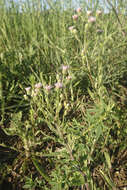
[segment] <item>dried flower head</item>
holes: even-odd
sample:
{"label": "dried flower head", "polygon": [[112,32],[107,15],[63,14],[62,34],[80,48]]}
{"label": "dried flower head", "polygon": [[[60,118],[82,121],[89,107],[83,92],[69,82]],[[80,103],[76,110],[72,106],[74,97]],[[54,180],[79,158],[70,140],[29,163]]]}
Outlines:
{"label": "dried flower head", "polygon": [[67,80],[71,80],[72,78],[71,74],[70,76],[69,74],[66,78]]}
{"label": "dried flower head", "polygon": [[103,13],[102,12],[101,10],[97,10],[96,13],[97,16],[99,16]]}
{"label": "dried flower head", "polygon": [[96,18],[92,16],[88,18],[88,22],[91,23],[95,23],[96,22]]}
{"label": "dried flower head", "polygon": [[35,88],[41,88],[42,87],[42,83],[38,82],[40,83],[35,84]]}
{"label": "dried flower head", "polygon": [[87,13],[88,16],[91,16],[92,15],[92,11],[88,10]]}
{"label": "dried flower head", "polygon": [[76,14],[72,16],[73,20],[77,20],[78,19],[78,15]]}

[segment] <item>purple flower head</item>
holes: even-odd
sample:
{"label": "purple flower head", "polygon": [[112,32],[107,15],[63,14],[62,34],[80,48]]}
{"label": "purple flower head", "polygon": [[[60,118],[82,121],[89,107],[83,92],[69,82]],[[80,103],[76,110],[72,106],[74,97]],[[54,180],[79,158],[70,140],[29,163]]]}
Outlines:
{"label": "purple flower head", "polygon": [[54,87],[50,85],[46,85],[44,88],[48,91],[49,91]]}
{"label": "purple flower head", "polygon": [[96,18],[92,16],[88,18],[88,22],[91,23],[95,23],[96,22]]}
{"label": "purple flower head", "polygon": [[56,82],[58,83],[55,83],[55,87],[58,88],[62,88],[63,86],[64,85],[60,82]]}
{"label": "purple flower head", "polygon": [[76,14],[72,16],[73,20],[77,20],[78,19],[78,15]]}
{"label": "purple flower head", "polygon": [[101,10],[97,10],[96,12],[97,16],[99,16],[103,13],[102,12]]}
{"label": "purple flower head", "polygon": [[29,87],[25,88],[26,92],[29,92],[31,88],[32,87]]}
{"label": "purple flower head", "polygon": [[77,8],[76,12],[79,13],[83,10],[79,7],[80,8]]}
{"label": "purple flower head", "polygon": [[69,66],[67,65],[62,65],[62,70],[65,71],[69,69]]}
{"label": "purple flower head", "polygon": [[42,83],[37,83],[36,85],[35,83],[35,88],[41,88],[42,87]]}

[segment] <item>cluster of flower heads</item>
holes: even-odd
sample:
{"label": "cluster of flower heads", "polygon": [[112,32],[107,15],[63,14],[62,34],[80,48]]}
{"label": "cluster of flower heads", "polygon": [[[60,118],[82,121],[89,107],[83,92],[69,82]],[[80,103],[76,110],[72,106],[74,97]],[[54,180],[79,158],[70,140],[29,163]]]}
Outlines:
{"label": "cluster of flower heads", "polygon": [[[32,97],[37,96],[41,88],[43,87],[45,91],[46,89],[47,93],[48,91],[49,93],[52,88],[59,89],[64,87],[64,85],[62,81],[63,80],[58,80],[57,83],[56,83],[53,85],[49,85],[43,86],[41,82],[40,84],[40,82],[34,85],[34,88],[28,87],[25,88],[26,94],[32,96]],[[61,70],[62,68],[62,73],[65,74],[69,68],[69,66],[67,65],[62,65]],[[72,76],[71,75],[67,75],[66,78],[67,82],[68,81],[72,79]],[[26,95],[25,96],[26,98]]]}
{"label": "cluster of flower heads", "polygon": [[35,84],[34,88],[33,89],[30,87],[25,88],[27,95],[33,96],[31,97],[37,96],[38,93],[42,86],[42,83],[38,82],[40,83]]}
{"label": "cluster of flower heads", "polygon": [[[90,10],[88,10],[87,13],[88,19],[88,23],[95,23],[96,21],[96,17],[92,16],[93,12]],[[73,20],[76,21],[77,21],[79,17],[81,12],[83,11],[81,10],[83,9],[79,8],[76,10],[77,14],[74,14],[72,17]],[[71,33],[75,33],[74,34],[78,31],[75,29],[75,26],[70,26],[69,29],[71,32]],[[96,16],[98,16],[102,15],[102,11],[101,10],[97,10],[96,12]]]}

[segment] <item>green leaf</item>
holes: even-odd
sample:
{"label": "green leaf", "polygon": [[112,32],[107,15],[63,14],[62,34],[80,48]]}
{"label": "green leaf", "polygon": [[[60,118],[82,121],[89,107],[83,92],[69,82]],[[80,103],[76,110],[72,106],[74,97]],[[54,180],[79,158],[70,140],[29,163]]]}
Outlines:
{"label": "green leaf", "polygon": [[111,167],[111,162],[110,157],[108,153],[109,152],[104,152],[104,154],[106,161],[107,164],[109,169],[111,169],[112,165]]}
{"label": "green leaf", "polygon": [[41,166],[40,165],[37,160],[36,158],[32,158],[33,163],[37,170],[41,175],[47,182],[50,182],[51,180],[45,172],[44,168]]}
{"label": "green leaf", "polygon": [[97,128],[96,133],[96,139],[97,141],[102,133],[102,128],[100,124]]}

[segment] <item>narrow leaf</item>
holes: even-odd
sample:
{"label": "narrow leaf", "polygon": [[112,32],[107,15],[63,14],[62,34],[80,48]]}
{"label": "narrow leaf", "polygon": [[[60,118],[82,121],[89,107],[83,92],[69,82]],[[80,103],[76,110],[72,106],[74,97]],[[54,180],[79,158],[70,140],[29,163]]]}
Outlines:
{"label": "narrow leaf", "polygon": [[110,157],[108,153],[109,152],[104,152],[104,155],[109,169],[111,169],[112,165],[111,167],[111,162]]}
{"label": "narrow leaf", "polygon": [[51,181],[47,174],[45,172],[43,167],[41,166],[40,165],[37,160],[38,159],[32,158],[33,163],[39,173],[40,173],[43,178],[44,176],[44,179],[48,182],[50,182]]}

